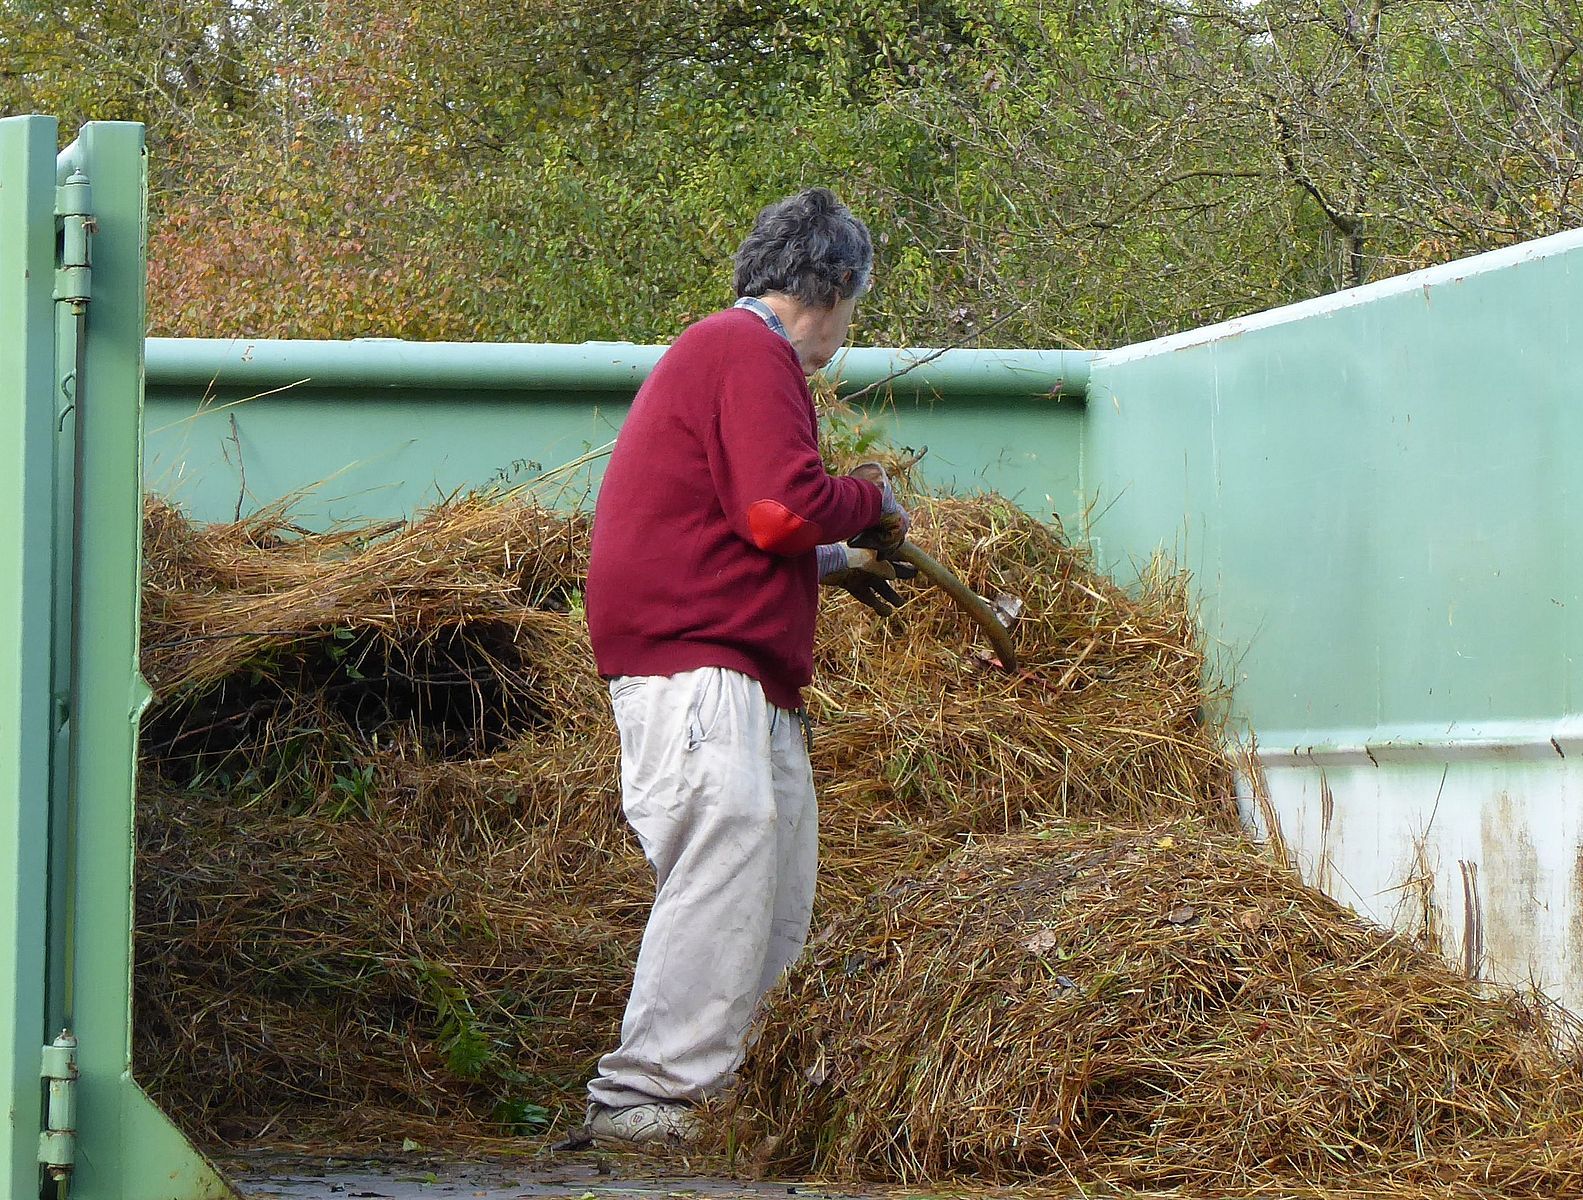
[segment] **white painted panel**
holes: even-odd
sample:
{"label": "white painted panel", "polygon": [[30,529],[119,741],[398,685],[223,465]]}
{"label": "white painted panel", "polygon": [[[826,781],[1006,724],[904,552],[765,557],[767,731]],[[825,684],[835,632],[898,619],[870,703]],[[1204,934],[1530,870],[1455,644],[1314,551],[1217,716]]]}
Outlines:
{"label": "white painted panel", "polygon": [[1418,743],[1407,753],[1400,743],[1303,753],[1292,747],[1256,751],[1268,804],[1256,804],[1251,780],[1243,780],[1244,810],[1257,826],[1261,808],[1272,813],[1305,881],[1381,923],[1410,933],[1427,933],[1449,959],[1479,976],[1517,984],[1533,983],[1573,1010],[1583,1012],[1583,823],[1578,814],[1583,792],[1583,760],[1558,755],[1547,731],[1482,747],[1466,742]]}

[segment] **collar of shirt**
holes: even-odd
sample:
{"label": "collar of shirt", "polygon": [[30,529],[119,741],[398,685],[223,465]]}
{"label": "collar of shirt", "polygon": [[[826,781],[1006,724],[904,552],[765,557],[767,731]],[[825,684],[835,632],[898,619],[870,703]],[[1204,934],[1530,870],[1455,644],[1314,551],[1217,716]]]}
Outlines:
{"label": "collar of shirt", "polygon": [[782,321],[769,305],[757,297],[741,297],[733,307],[751,311],[763,319],[771,330],[789,342],[790,338]]}

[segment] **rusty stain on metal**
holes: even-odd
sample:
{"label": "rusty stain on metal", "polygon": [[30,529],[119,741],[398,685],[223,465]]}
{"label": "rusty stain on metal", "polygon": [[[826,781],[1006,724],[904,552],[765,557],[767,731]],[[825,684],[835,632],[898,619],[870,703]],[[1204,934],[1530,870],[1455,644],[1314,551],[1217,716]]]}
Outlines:
{"label": "rusty stain on metal", "polygon": [[1542,972],[1540,927],[1542,907],[1539,855],[1531,832],[1526,803],[1504,788],[1480,808],[1482,850],[1480,856],[1492,887],[1484,905],[1482,932],[1485,969],[1491,977],[1507,980],[1533,979]]}
{"label": "rusty stain on metal", "polygon": [[1575,850],[1570,879],[1570,904],[1566,943],[1562,953],[1562,961],[1567,965],[1572,996],[1583,996],[1583,845]]}

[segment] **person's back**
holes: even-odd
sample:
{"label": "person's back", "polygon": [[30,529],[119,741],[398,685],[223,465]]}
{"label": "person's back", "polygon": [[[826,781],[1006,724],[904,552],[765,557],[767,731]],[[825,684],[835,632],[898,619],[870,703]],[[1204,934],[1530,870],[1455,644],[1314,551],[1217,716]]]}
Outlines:
{"label": "person's back", "polygon": [[596,507],[587,588],[587,615],[596,660],[602,676],[667,675],[704,666],[730,667],[760,681],[772,703],[791,710],[800,706],[799,689],[812,679],[811,650],[818,589],[813,547],[878,519],[874,489],[856,480],[828,478],[819,456],[816,414],[796,355],[789,343],[750,311],[734,309],[710,316],[687,329],[664,355],[637,395],[609,464]]}

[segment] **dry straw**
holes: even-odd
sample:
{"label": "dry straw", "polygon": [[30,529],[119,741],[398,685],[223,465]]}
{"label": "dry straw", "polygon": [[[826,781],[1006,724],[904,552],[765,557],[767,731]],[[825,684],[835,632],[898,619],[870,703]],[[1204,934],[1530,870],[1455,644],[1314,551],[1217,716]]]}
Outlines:
{"label": "dry straw", "polygon": [[[1457,1026],[1446,1025],[1439,967],[1307,892],[1236,838],[1235,804],[1182,579],[1159,569],[1124,593],[1051,528],[994,497],[917,499],[914,538],[983,593],[1023,598],[1017,675],[985,665],[971,624],[938,592],[917,590],[895,618],[879,619],[845,596],[826,597],[811,692],[823,859],[818,925],[844,915],[773,1012],[761,1046],[787,1048],[781,1064],[755,1059],[750,1096],[783,1112],[788,1164],[917,1180],[938,1172],[1212,1183],[1347,1173],[1400,1146],[1348,1117],[1322,1146],[1275,1151],[1284,1112],[1294,1136],[1325,1126],[1315,1107],[1354,1105],[1350,1072],[1450,1129],[1468,1079],[1493,1071],[1512,1128],[1543,1140],[1556,1107],[1533,1108],[1516,1075],[1554,1073],[1538,1010],[1461,985]],[[652,883],[619,814],[617,742],[580,613],[587,523],[509,498],[462,498],[402,526],[307,535],[279,513],[201,529],[157,502],[146,513],[144,668],[157,693],[145,725],[139,829],[137,1055],[139,1075],[190,1130],[211,1142],[325,1140],[364,1145],[411,1135],[430,1145],[542,1128],[580,1113],[582,1082],[615,1034]],[[1313,1019],[1281,981],[1311,969],[1293,914],[1324,913],[1323,938],[1387,947],[1395,975],[1344,958],[1328,967],[1339,994],[1382,1014],[1361,1041],[1329,1047],[1344,1018]],[[1124,887],[1154,904],[1130,924],[1066,895],[1122,868],[1051,883],[1089,837],[1130,845],[1145,834],[1094,832],[1184,820],[1178,856],[1139,850]],[[1104,1010],[1117,997],[1060,960],[1023,949],[1030,920],[1160,996]],[[1193,941],[1222,926],[1217,903],[1275,913],[1253,958]],[[809,989],[819,992],[824,1062],[843,1062],[838,1083],[807,1083]],[[915,1104],[906,1140],[880,1137],[900,1087]],[[1178,889],[1195,920],[1159,924],[1162,895]],[[1558,1179],[1559,1152],[1528,1155],[1534,1179]],[[989,1001],[953,1009],[939,998],[983,984]],[[892,1058],[887,1074],[853,1067],[867,1045]],[[1231,1046],[1268,1016],[1254,1041],[1263,1070]],[[920,949],[897,974],[893,954],[910,938]],[[1210,1120],[1213,1098],[1245,1134]],[[1091,912],[1082,931],[1062,924],[1066,910]],[[1391,1038],[1417,1047],[1397,1064]],[[1255,1020],[1236,997],[1263,997]],[[962,1051],[948,1057],[923,1031]]]}
{"label": "dry straw", "polygon": [[749,1062],[734,1121],[764,1164],[784,1170],[919,1184],[957,1177],[994,1180],[1063,1179],[1125,1187],[1179,1187],[1194,1195],[1320,1187],[1537,1196],[1583,1195],[1579,1131],[1583,1078],[1556,1046],[1563,1029],[1543,1006],[1481,986],[1308,888],[1237,835],[1215,834],[1193,821],[1136,830],[1064,823],[966,848],[926,873],[899,878],[829,926],[764,1017],[765,1035]]}
{"label": "dry straw", "polygon": [[[158,701],[145,726],[139,920],[140,1063],[170,1105],[204,1135],[237,1139],[370,1130],[352,1107],[400,1116],[379,1128],[493,1131],[534,1106],[574,1111],[580,1084],[615,1030],[652,884],[619,815],[616,738],[578,609],[586,523],[506,499],[452,503],[402,528],[305,536],[275,515],[199,529],[159,503],[147,513],[144,655]],[[1193,810],[1233,823],[1225,765],[1202,715],[1201,664],[1178,580],[1160,574],[1133,600],[1095,573],[1057,534],[997,498],[919,502],[916,538],[982,591],[1020,594],[1031,614],[1018,631],[1026,670],[1009,678],[981,662],[972,626],[938,593],[920,590],[887,622],[845,596],[827,597],[812,708],[824,847],[821,905],[845,910],[892,872],[933,863],[971,838],[1059,814],[1146,819]]]}

